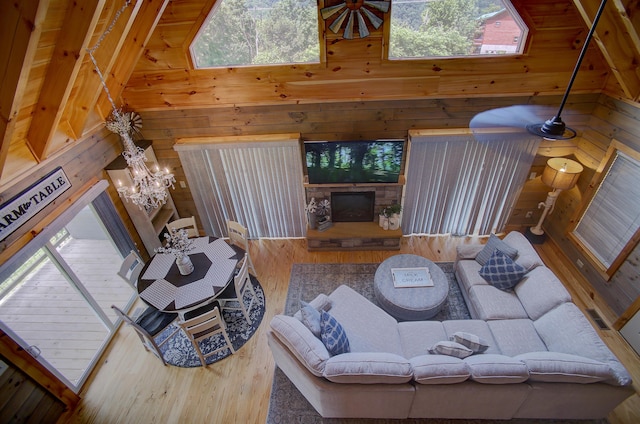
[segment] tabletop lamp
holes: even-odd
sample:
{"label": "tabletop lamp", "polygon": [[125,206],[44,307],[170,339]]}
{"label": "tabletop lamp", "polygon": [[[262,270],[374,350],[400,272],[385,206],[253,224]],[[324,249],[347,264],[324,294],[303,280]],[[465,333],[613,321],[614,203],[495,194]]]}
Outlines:
{"label": "tabletop lamp", "polygon": [[543,183],[553,188],[553,191],[549,192],[545,202],[538,203],[538,208],[545,208],[536,226],[529,229],[531,233],[537,236],[544,235],[542,224],[547,215],[552,212],[556,201],[561,191],[570,189],[574,187],[580,175],[583,170],[583,166],[578,162],[564,158],[550,158],[547,162],[541,178]]}

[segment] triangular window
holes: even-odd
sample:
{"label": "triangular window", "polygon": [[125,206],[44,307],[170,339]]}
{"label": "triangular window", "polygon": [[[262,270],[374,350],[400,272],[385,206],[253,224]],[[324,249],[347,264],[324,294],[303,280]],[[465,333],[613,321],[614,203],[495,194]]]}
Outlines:
{"label": "triangular window", "polygon": [[190,46],[194,67],[199,68],[275,64],[306,63],[320,63],[319,53],[318,16],[316,0],[218,0]]}
{"label": "triangular window", "polygon": [[401,0],[392,2],[389,50],[388,59],[403,59],[437,57],[453,57],[487,55],[519,54],[523,51],[528,32],[527,27],[508,0]]}

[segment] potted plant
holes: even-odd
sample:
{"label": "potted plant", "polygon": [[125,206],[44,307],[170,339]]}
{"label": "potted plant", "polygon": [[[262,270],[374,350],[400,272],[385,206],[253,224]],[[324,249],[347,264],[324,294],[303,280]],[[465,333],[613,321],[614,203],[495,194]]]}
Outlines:
{"label": "potted plant", "polygon": [[385,215],[388,220],[388,228],[391,230],[397,230],[400,225],[400,213],[402,209],[401,205],[396,203],[389,206],[385,208]]}

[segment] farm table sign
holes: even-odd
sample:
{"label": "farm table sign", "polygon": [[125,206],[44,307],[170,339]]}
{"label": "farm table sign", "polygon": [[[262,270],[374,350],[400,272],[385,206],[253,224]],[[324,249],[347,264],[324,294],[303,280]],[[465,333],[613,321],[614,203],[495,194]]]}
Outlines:
{"label": "farm table sign", "polygon": [[5,203],[0,206],[0,241],[4,240],[21,226],[56,199],[72,186],[61,166],[52,171],[40,180]]}

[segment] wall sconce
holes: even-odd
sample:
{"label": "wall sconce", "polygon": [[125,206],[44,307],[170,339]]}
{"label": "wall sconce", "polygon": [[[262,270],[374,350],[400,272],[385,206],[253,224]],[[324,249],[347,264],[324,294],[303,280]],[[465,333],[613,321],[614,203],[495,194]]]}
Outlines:
{"label": "wall sconce", "polygon": [[541,178],[543,183],[553,188],[553,191],[549,192],[545,201],[538,204],[538,208],[545,208],[536,226],[529,229],[530,233],[538,237],[537,243],[541,243],[544,232],[542,228],[542,224],[547,215],[552,212],[556,201],[561,191],[570,189],[574,187],[580,175],[583,170],[583,166],[579,163],[570,159],[562,158],[550,158],[547,162]]}

